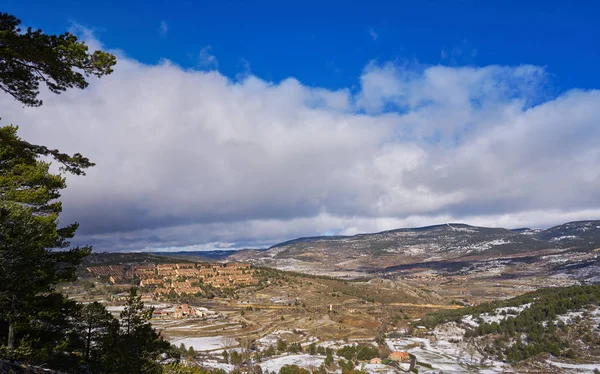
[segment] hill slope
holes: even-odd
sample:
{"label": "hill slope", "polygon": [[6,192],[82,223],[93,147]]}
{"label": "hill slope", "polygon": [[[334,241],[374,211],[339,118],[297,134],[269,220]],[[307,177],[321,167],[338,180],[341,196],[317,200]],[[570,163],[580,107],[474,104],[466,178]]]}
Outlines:
{"label": "hill slope", "polygon": [[524,254],[529,254],[540,251],[553,251],[569,249],[588,250],[600,247],[600,221],[581,221],[567,223],[544,230],[523,228],[515,230],[500,228],[479,227],[452,223],[427,227],[398,229],[371,234],[362,234],[351,236],[313,237],[301,238],[277,244],[264,251],[246,251],[232,255],[228,259],[249,261],[277,267],[301,270],[309,268],[322,267],[339,270],[363,270],[367,268],[382,268],[400,264],[437,260],[449,260],[467,257],[478,258]]}

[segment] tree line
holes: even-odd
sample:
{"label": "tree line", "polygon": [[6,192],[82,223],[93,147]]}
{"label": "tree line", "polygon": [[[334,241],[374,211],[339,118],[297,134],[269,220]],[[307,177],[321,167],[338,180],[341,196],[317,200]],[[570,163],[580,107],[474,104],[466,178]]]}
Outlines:
{"label": "tree line", "polygon": [[[600,305],[600,285],[582,285],[578,286],[544,288],[507,300],[489,303],[484,303],[477,306],[456,310],[431,313],[420,322],[428,327],[433,327],[439,324],[452,321],[461,323],[464,316],[471,315],[476,316],[487,313],[494,315],[498,308],[509,308],[500,313],[506,317],[497,322],[484,322],[481,318],[477,327],[466,329],[465,338],[490,338],[491,344],[487,344],[483,349],[485,353],[510,362],[518,362],[543,353],[548,353],[554,356],[563,356],[574,359],[578,354],[572,345],[572,340],[569,335],[570,330],[579,327],[566,325],[558,316],[572,312],[584,310],[588,307],[594,308]],[[588,344],[600,344],[600,338],[591,332],[581,328],[577,338],[583,337]],[[522,310],[510,309],[519,307],[526,304],[531,304]]]}

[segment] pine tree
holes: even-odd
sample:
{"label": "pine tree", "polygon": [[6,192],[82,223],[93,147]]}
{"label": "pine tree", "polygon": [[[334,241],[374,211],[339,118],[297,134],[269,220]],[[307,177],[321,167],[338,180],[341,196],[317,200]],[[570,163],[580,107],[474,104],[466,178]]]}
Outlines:
{"label": "pine tree", "polygon": [[[88,86],[87,77],[92,76],[100,77],[112,73],[112,68],[116,63],[115,56],[102,51],[89,52],[86,44],[78,40],[76,36],[67,32],[60,35],[49,35],[31,28],[23,31],[19,26],[22,22],[12,14],[0,13],[0,81],[0,89],[24,105],[29,106],[40,106],[43,102],[38,98],[40,83],[44,83],[52,93],[59,94],[70,88],[82,89]],[[7,137],[5,133],[0,132],[0,145],[7,145],[42,156],[49,156],[61,163],[64,170],[74,174],[84,174],[84,169],[95,165],[80,154],[69,155],[42,145],[35,145],[23,140]]]}
{"label": "pine tree", "polygon": [[[64,250],[69,247],[69,239],[73,237],[78,225],[72,224],[62,228],[58,227],[58,217],[63,205],[55,199],[60,198],[60,191],[66,187],[65,178],[49,173],[49,164],[39,160],[34,152],[7,144],[0,143],[0,226],[0,320],[8,322],[9,332],[5,341],[8,348],[13,349],[19,345],[18,331],[14,328],[18,324],[26,324],[31,315],[36,298],[53,291],[57,282],[75,280],[75,268],[84,256],[89,255],[90,248],[75,248]],[[0,133],[7,139],[19,140],[16,134],[17,128],[11,126],[0,129]]]}
{"label": "pine tree", "polygon": [[[64,359],[76,338],[65,335],[73,333],[76,309],[75,305],[53,291],[57,282],[74,280],[76,266],[89,252],[89,248],[67,248],[77,228],[77,223],[58,228],[58,216],[63,208],[57,199],[66,185],[63,177],[49,172],[49,164],[39,160],[43,156],[49,156],[61,164],[61,170],[79,175],[94,164],[80,154],[69,155],[42,145],[32,144],[17,137],[17,126],[0,127],[0,325],[7,325],[8,334],[1,337],[2,354],[14,358],[47,363],[57,357],[64,358],[55,360],[62,368],[70,359]],[[21,21],[12,15],[0,12],[0,89],[26,106],[39,106],[43,102],[38,98],[40,82],[45,84],[50,91],[57,94],[71,88],[86,88],[86,78],[92,75],[99,77],[111,73],[115,60],[114,56],[101,51],[89,53],[86,45],[71,34],[51,35],[30,28],[23,30],[19,28]],[[56,341],[64,337],[64,342]]]}
{"label": "pine tree", "polygon": [[84,362],[89,365],[91,361],[95,360],[98,353],[93,344],[105,339],[109,332],[109,328],[114,319],[114,318],[106,309],[103,305],[98,302],[93,302],[84,306],[83,306],[79,316],[79,323],[81,331],[81,335],[84,341]]}
{"label": "pine tree", "polygon": [[124,309],[120,314],[122,331],[121,338],[122,359],[120,371],[135,374],[160,372],[160,368],[157,362],[159,355],[170,347],[169,343],[163,340],[153,328],[149,321],[152,318],[153,308],[145,308],[140,295],[137,295],[137,288],[131,288]]}

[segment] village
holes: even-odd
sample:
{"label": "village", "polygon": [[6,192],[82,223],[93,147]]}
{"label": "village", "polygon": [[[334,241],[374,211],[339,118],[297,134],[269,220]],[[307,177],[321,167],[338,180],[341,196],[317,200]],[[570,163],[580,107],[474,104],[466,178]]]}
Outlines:
{"label": "village", "polygon": [[[272,270],[256,269],[245,263],[221,263],[191,262],[163,263],[122,262],[117,264],[88,265],[85,270],[96,290],[121,290],[121,292],[92,295],[88,291],[70,297],[83,297],[82,301],[98,300],[106,305],[108,311],[118,318],[123,309],[128,286],[138,286],[143,300],[152,310],[152,325],[172,344],[195,352],[189,359],[189,364],[232,371],[236,364],[223,356],[245,351],[252,354],[254,362],[263,368],[264,372],[277,372],[286,364],[298,364],[302,367],[318,367],[326,361],[328,351],[334,357],[335,362],[327,371],[335,370],[341,357],[337,350],[357,344],[374,348],[377,352],[362,362],[368,372],[407,372],[418,364],[417,357],[402,347],[387,346],[380,352],[381,345],[376,344],[373,335],[380,323],[368,315],[379,312],[372,310],[372,305],[354,297],[342,296],[349,291],[342,281],[333,281],[336,288],[331,288],[328,279],[314,279],[296,275],[291,276]],[[236,296],[208,298],[202,297],[208,289],[235,289]],[[412,333],[427,339],[422,332],[417,329]],[[369,288],[376,287],[380,291],[380,285],[364,284]],[[311,345],[326,351],[312,351]],[[260,279],[267,288],[258,287]],[[365,295],[373,292],[365,289]]]}
{"label": "village", "polygon": [[[240,370],[248,372],[277,373],[287,366],[294,365],[313,372],[328,373],[349,372],[350,367],[363,373],[403,373],[407,372],[432,373],[493,373],[514,372],[509,363],[491,357],[469,339],[464,339],[465,327],[453,322],[433,328],[424,326],[421,320],[430,311],[461,309],[471,301],[494,297],[488,292],[500,288],[479,286],[485,271],[467,279],[465,275],[451,276],[426,268],[406,274],[399,280],[377,278],[349,280],[284,271],[238,262],[225,263],[140,261],[138,257],[129,259],[111,260],[82,267],[83,280],[62,289],[70,297],[84,302],[99,301],[118,319],[123,310],[128,288],[138,286],[143,303],[152,309],[151,323],[160,335],[179,350],[186,365],[230,372]],[[469,292],[453,282],[471,281],[472,288]],[[505,289],[515,289],[509,279],[493,281],[503,283]],[[564,363],[551,361],[548,367],[553,368]],[[489,291],[484,294],[477,292],[480,287]],[[207,292],[215,292],[214,297],[209,297]]]}
{"label": "village", "polygon": [[140,264],[130,265],[114,265],[92,266],[87,268],[88,272],[100,280],[109,282],[113,284],[126,284],[139,286],[143,292],[147,292],[156,296],[169,294],[184,295],[202,294],[207,288],[222,289],[250,286],[258,284],[258,280],[253,275],[254,271],[250,264],[240,263],[200,263],[187,262],[183,263]]}

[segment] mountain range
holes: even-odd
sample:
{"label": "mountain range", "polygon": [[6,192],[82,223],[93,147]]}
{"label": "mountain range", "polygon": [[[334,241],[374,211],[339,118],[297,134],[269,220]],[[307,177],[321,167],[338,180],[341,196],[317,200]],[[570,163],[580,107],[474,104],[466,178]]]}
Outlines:
{"label": "mountain range", "polygon": [[452,223],[416,228],[404,228],[369,234],[360,234],[352,236],[324,236],[300,238],[276,244],[265,250],[244,250],[233,253],[226,258],[230,261],[249,261],[257,264],[292,270],[321,269],[363,271],[370,269],[383,269],[405,264],[439,261],[495,258],[509,256],[521,256],[544,253],[548,254],[569,251],[591,251],[600,247],[600,220],[571,222],[543,230],[526,228],[512,229],[471,226],[463,223]]}

